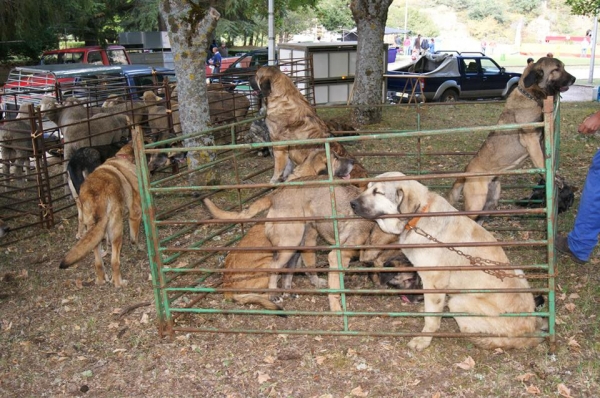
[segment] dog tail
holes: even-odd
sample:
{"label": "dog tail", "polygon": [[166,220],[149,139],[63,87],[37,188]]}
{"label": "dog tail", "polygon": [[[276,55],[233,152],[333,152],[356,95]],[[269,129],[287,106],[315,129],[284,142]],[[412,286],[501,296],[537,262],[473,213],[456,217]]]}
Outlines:
{"label": "dog tail", "polygon": [[246,209],[240,212],[236,212],[223,210],[218,207],[208,198],[204,199],[204,203],[210,212],[213,217],[219,219],[246,219],[254,217],[257,214],[261,212],[270,208],[272,204],[271,195],[269,195],[259,199],[253,203]]}
{"label": "dog tail", "polygon": [[459,199],[462,192],[465,181],[465,178],[458,178],[454,183],[450,192],[449,193],[448,197],[448,201],[453,205],[458,202]]}
{"label": "dog tail", "polygon": [[254,304],[259,305],[266,309],[273,310],[283,310],[283,307],[282,307],[263,296],[258,294],[234,294],[232,297],[233,301],[240,304]]}
{"label": "dog tail", "polygon": [[67,268],[81,260],[86,255],[101,243],[105,233],[108,223],[108,217],[104,216],[99,219],[84,235],[76,244],[65,256],[61,262],[59,268],[63,269]]}

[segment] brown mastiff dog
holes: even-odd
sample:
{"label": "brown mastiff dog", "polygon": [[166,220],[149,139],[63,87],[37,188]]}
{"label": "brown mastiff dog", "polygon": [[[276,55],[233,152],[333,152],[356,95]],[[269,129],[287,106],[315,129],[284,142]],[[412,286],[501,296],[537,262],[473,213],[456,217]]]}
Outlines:
{"label": "brown mastiff dog", "polygon": [[[315,110],[304,96],[296,87],[290,78],[275,66],[265,66],[258,69],[255,76],[250,80],[251,86],[265,98],[267,111],[265,120],[268,128],[271,141],[305,140],[315,138],[330,138],[330,130],[326,124],[317,114]],[[283,146],[273,146],[275,162],[274,172],[271,182],[281,181],[288,159],[296,165],[301,164],[315,147],[322,147],[323,143],[313,145]],[[367,173],[363,166],[356,162],[351,174],[351,178],[367,178]],[[340,143],[331,143],[332,151],[343,157],[351,157]]]}
{"label": "brown mastiff dog", "polygon": [[111,257],[112,281],[115,287],[120,287],[126,282],[121,279],[120,264],[120,257],[123,235],[123,213],[126,208],[128,212],[130,239],[135,246],[138,242],[138,234],[142,216],[140,196],[134,161],[134,152],[130,143],[121,148],[115,157],[109,159],[93,171],[85,180],[81,187],[79,198],[85,234],[65,256],[60,265],[61,269],[67,268],[81,260],[88,253],[93,250],[95,256],[96,284],[105,284],[105,278],[101,249],[101,241],[105,235],[110,239],[111,247]]}
{"label": "brown mastiff dog", "polygon": [[[400,180],[383,182],[371,182],[368,189],[350,203],[356,215],[377,221],[383,232],[398,235],[398,243],[415,246],[401,249],[419,273],[423,284],[425,313],[442,313],[446,302],[446,293],[427,293],[427,289],[513,289],[518,290],[530,288],[520,269],[505,269],[506,275],[502,279],[479,270],[457,271],[445,270],[419,271],[419,267],[451,266],[470,266],[472,258],[499,263],[510,263],[501,246],[462,246],[461,243],[484,242],[496,242],[494,236],[474,221],[465,216],[433,216],[408,218],[404,217],[382,218],[382,216],[421,213],[445,213],[458,211],[443,198],[415,180]],[[543,337],[526,337],[547,327],[541,317],[501,317],[502,313],[533,313],[536,306],[533,294],[526,292],[503,292],[499,293],[450,293],[447,304],[451,312],[477,314],[486,317],[455,317],[461,332],[493,334],[499,337],[481,337],[473,338],[474,343],[485,348],[523,348],[536,346],[542,341]],[[440,328],[441,316],[426,316],[423,333],[434,333]],[[432,339],[431,335],[412,338],[409,344],[410,349],[422,350],[428,347]],[[461,253],[445,247],[432,248],[418,246],[432,243],[426,233],[442,243],[454,243]],[[403,178],[404,174],[397,172],[390,172],[377,176],[383,178]]]}
{"label": "brown mastiff dog", "polygon": [[[515,90],[511,93],[497,124],[517,124],[539,122],[543,120],[542,109],[542,101],[549,96],[554,96],[567,90],[577,80],[566,71],[563,63],[559,59],[543,57],[526,68]],[[503,131],[491,132],[475,156],[466,167],[465,172],[502,172],[518,168],[529,157],[536,168],[545,168],[544,156],[541,144],[543,137],[543,128],[524,128],[517,131]],[[449,195],[449,201],[453,204],[457,202],[464,187],[464,199],[466,211],[490,210],[496,208],[500,194],[500,182],[498,176],[481,176],[460,178],[456,180]],[[477,214],[470,218],[477,219]]]}

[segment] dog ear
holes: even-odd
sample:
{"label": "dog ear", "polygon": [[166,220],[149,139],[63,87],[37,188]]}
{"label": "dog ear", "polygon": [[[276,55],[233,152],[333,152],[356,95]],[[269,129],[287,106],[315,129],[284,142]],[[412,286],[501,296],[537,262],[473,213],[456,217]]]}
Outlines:
{"label": "dog ear", "polygon": [[542,69],[538,67],[536,63],[526,70],[526,74],[523,79],[524,87],[528,88],[540,81],[543,77],[544,73]]}
{"label": "dog ear", "polygon": [[411,213],[415,213],[419,209],[420,205],[420,201],[416,196],[418,195],[412,195],[410,190],[403,186],[399,186],[396,191],[396,199],[398,204],[397,208],[400,214]]}
{"label": "dog ear", "polygon": [[260,89],[261,93],[264,98],[268,98],[270,95],[272,90],[271,83],[271,79],[267,77],[264,78],[260,80]]}

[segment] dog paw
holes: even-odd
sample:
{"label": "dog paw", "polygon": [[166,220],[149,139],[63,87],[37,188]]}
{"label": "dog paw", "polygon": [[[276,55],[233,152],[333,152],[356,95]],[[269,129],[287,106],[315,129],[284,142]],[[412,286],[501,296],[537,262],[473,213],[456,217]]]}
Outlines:
{"label": "dog paw", "polygon": [[270,301],[276,304],[279,304],[283,302],[283,296],[281,295],[270,295],[269,297]]}
{"label": "dog paw", "polygon": [[408,347],[415,350],[420,351],[424,350],[425,348],[429,347],[429,346],[431,342],[431,337],[415,337],[408,343]]}

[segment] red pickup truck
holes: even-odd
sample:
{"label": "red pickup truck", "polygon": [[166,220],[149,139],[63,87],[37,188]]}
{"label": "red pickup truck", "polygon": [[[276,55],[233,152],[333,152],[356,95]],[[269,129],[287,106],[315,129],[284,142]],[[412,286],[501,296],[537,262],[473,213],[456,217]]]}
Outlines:
{"label": "red pickup truck", "polygon": [[92,46],[45,51],[42,55],[40,63],[44,65],[67,64],[77,64],[81,63],[85,64],[102,65],[130,65],[131,63],[125,47],[118,45],[110,45],[105,48],[98,46]]}

